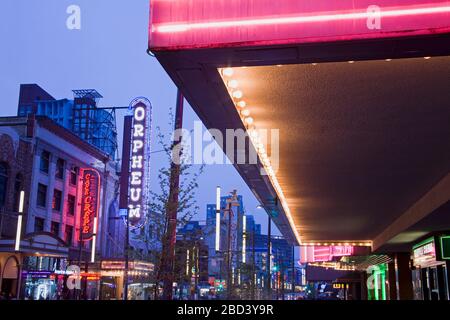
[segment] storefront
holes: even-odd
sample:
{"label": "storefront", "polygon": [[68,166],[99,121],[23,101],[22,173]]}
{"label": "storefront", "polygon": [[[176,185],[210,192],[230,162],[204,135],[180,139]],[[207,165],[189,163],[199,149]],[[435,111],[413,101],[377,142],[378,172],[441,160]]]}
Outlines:
{"label": "storefront", "polygon": [[64,298],[65,284],[67,276],[63,274],[67,267],[67,262],[66,258],[46,256],[25,256],[22,263],[21,280],[21,296],[26,300],[59,300]]}
{"label": "storefront", "polygon": [[373,265],[369,267],[367,271],[368,275],[367,282],[367,290],[368,300],[387,300],[388,298],[389,284],[387,280],[388,278],[388,264],[384,263],[380,263],[382,264]]}
{"label": "storefront", "polygon": [[412,276],[415,300],[450,300],[449,292],[450,240],[450,236],[440,235],[442,236],[433,236],[428,238],[413,246],[412,253],[413,265]]}
{"label": "storefront", "polygon": [[9,299],[17,297],[17,288],[20,275],[20,266],[19,262],[20,260],[20,256],[15,254],[5,253],[0,253],[0,293],[3,298],[9,298]]}
{"label": "storefront", "polygon": [[4,239],[0,240],[0,265],[3,265],[3,269],[0,275],[0,281],[1,291],[11,299],[16,298],[31,300],[55,300],[63,298],[63,291],[65,282],[64,273],[67,267],[68,248],[62,240],[49,233],[43,232],[38,233],[34,233],[24,236],[20,243],[20,251],[15,251],[15,243],[13,239]]}
{"label": "storefront", "polygon": [[[151,275],[154,270],[154,264],[147,262],[133,260],[135,261],[129,261],[128,282],[128,300],[150,300],[153,294],[154,287],[151,281]],[[102,300],[119,300],[123,299],[125,260],[104,260],[101,264],[100,298]]]}

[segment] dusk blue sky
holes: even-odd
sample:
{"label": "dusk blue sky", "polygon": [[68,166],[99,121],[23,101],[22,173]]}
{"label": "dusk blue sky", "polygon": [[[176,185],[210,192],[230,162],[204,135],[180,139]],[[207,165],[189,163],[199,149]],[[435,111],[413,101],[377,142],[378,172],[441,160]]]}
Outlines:
{"label": "dusk blue sky", "polygon": [[[0,116],[16,116],[20,83],[37,83],[56,98],[72,98],[72,89],[96,88],[104,97],[99,103],[103,106],[126,106],[135,96],[147,96],[153,103],[153,129],[160,125],[165,132],[169,132],[168,121],[168,110],[175,105],[176,88],[156,59],[146,54],[148,35],[149,0],[2,0],[0,6],[0,37],[1,41],[0,60],[0,93],[1,97]],[[199,181],[198,200],[200,211],[197,220],[205,219],[206,203],[214,203],[216,185],[221,185],[224,191],[238,190],[243,196],[247,213],[254,214],[257,222],[262,224],[264,234],[267,226],[265,211],[256,209],[258,202],[231,164],[206,166],[205,171]],[[67,7],[73,4],[81,7],[81,30],[70,30],[66,27]],[[152,188],[157,188],[156,177],[157,169],[166,164],[163,154],[152,154]],[[191,129],[198,118],[189,105],[185,104],[184,128]],[[119,111],[117,120],[119,135],[122,136],[123,111]],[[156,144],[153,135],[152,146],[153,150],[161,149]]]}

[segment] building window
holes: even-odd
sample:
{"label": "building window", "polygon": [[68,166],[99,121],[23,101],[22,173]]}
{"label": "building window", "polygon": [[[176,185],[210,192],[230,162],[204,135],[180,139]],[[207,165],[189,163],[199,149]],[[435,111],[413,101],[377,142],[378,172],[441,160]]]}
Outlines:
{"label": "building window", "polygon": [[49,152],[44,150],[45,151],[42,151],[40,159],[40,170],[45,173],[48,173],[49,171],[50,158],[50,154]]}
{"label": "building window", "polygon": [[75,212],[75,196],[69,194],[68,196],[67,207],[67,214],[69,215],[74,216]]}
{"label": "building window", "polygon": [[14,209],[17,213],[19,209],[20,193],[22,191],[23,185],[23,178],[22,174],[18,173],[16,176],[14,186]]}
{"label": "building window", "polygon": [[0,206],[4,206],[6,201],[6,197],[8,178],[8,168],[6,164],[7,163],[0,163]]}
{"label": "building window", "polygon": [[73,167],[71,168],[70,177],[70,184],[73,185],[77,185],[78,175],[79,170],[78,167]]}
{"label": "building window", "polygon": [[51,233],[57,236],[59,235],[59,223],[54,221],[52,221],[51,224]]}
{"label": "building window", "polygon": [[62,159],[58,158],[56,164],[55,178],[60,179],[64,179],[65,161]]}
{"label": "building window", "polygon": [[65,231],[65,240],[68,246],[70,246],[72,245],[73,231],[73,226],[67,225],[66,224]]}
{"label": "building window", "polygon": [[44,207],[45,209],[46,205],[47,189],[47,186],[39,183],[38,185],[37,196],[37,206]]}
{"label": "building window", "polygon": [[52,203],[52,209],[56,211],[61,211],[62,193],[63,192],[57,189],[54,189]]}
{"label": "building window", "polygon": [[35,218],[34,231],[36,232],[40,232],[44,231],[44,224],[45,220],[42,218],[37,217]]}

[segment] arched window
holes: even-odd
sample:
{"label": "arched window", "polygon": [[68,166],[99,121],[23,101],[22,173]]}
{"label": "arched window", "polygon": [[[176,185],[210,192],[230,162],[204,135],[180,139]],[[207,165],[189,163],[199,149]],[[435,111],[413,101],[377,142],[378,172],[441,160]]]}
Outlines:
{"label": "arched window", "polygon": [[20,192],[22,191],[23,185],[23,175],[20,173],[18,173],[15,178],[14,187],[14,209],[17,213],[19,209]]}
{"label": "arched window", "polygon": [[8,168],[6,163],[2,162],[0,162],[0,207],[4,206],[6,201],[7,186],[8,180]]}

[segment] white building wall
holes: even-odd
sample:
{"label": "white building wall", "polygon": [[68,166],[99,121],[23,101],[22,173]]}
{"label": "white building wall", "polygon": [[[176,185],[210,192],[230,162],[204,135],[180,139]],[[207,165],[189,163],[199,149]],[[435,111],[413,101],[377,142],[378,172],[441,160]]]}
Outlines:
{"label": "white building wall", "polygon": [[[97,252],[99,253],[105,250],[104,245],[106,242],[106,236],[107,228],[104,227],[108,217],[108,207],[115,197],[116,186],[118,182],[118,178],[114,168],[110,163],[106,167],[100,160],[78,147],[44,128],[38,126],[36,133],[36,138],[34,139],[35,151],[33,162],[32,179],[32,189],[36,191],[31,194],[29,205],[29,217],[27,221],[27,233],[34,232],[35,228],[34,223],[37,216],[45,219],[45,226],[44,231],[51,232],[51,221],[55,221],[59,223],[59,229],[58,236],[64,240],[66,225],[74,226],[73,232],[72,247],[78,247],[78,240],[76,235],[80,227],[80,217],[77,209],[74,216],[68,215],[67,210],[68,195],[71,194],[76,197],[76,205],[80,204],[80,196],[77,191],[78,187],[70,184],[70,170],[72,166],[80,168],[87,167],[95,168],[100,172],[102,186],[100,197],[99,219],[97,243]],[[37,196],[38,182],[47,186],[47,191],[46,208],[37,207]],[[49,151],[51,155],[50,168],[48,175],[40,171],[40,156],[43,150]],[[55,188],[62,191],[62,203],[60,212],[52,211],[52,206],[53,192]],[[56,162],[59,157],[65,161],[65,174],[62,180],[55,178]],[[85,243],[85,247],[91,249],[91,243]],[[102,189],[106,186],[106,192]],[[108,178],[104,180],[105,175]]]}

